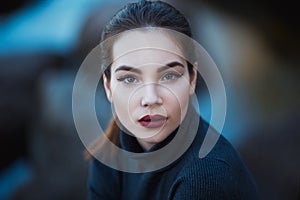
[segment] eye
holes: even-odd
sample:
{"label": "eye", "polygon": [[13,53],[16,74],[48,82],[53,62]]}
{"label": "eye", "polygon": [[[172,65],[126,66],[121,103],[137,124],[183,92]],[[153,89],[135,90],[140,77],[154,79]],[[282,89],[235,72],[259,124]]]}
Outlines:
{"label": "eye", "polygon": [[169,81],[176,80],[182,76],[184,74],[180,74],[175,72],[169,72],[165,74],[164,74],[162,78],[161,77],[161,81]]}
{"label": "eye", "polygon": [[117,79],[118,81],[123,82],[126,84],[132,84],[137,83],[140,81],[133,76],[129,75],[126,75],[122,77]]}

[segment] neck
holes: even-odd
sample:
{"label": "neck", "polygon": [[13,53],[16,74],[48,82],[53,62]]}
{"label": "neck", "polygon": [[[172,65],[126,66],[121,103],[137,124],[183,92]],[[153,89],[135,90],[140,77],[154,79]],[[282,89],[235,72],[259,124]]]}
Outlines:
{"label": "neck", "polygon": [[138,142],[144,151],[149,151],[147,150],[151,149],[152,146],[153,148],[154,143],[150,143],[150,142],[143,141],[143,139],[137,138],[136,138]]}

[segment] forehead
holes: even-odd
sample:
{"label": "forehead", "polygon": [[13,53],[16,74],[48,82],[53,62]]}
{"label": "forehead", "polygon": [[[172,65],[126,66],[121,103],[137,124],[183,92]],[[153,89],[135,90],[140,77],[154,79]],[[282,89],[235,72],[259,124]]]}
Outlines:
{"label": "forehead", "polygon": [[121,64],[133,66],[138,66],[152,63],[161,64],[165,64],[174,61],[178,61],[183,62],[183,54],[175,38],[162,31],[157,30],[141,31],[135,30],[126,32],[119,37],[114,43],[113,48],[113,66]]}

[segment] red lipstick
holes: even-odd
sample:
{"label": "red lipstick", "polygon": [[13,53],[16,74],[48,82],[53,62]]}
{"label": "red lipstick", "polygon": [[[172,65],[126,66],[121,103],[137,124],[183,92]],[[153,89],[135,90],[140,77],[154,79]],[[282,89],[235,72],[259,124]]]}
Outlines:
{"label": "red lipstick", "polygon": [[137,121],[139,122],[141,126],[149,128],[154,128],[161,127],[166,122],[167,118],[167,117],[160,115],[146,115],[144,116]]}

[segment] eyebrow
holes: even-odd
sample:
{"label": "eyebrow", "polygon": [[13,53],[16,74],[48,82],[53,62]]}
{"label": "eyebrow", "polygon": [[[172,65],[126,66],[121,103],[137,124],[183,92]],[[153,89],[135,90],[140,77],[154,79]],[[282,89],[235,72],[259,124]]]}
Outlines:
{"label": "eyebrow", "polygon": [[161,72],[170,68],[177,67],[175,66],[179,66],[183,68],[184,68],[184,65],[176,61],[174,62],[169,63],[162,67],[157,70],[157,72]]}
{"label": "eyebrow", "polygon": [[115,70],[115,72],[123,70],[124,71],[128,71],[133,72],[138,74],[142,74],[142,71],[136,68],[131,67],[129,66],[123,65],[119,67]]}
{"label": "eyebrow", "polygon": [[[175,66],[179,66],[183,68],[184,68],[184,65],[179,62],[176,61],[174,62],[169,63],[164,66],[159,68],[157,71],[159,73],[170,68],[177,67]],[[123,70],[124,71],[128,71],[133,72],[138,74],[142,74],[142,71],[136,68],[124,65],[123,65],[119,67],[115,70],[115,72]]]}

